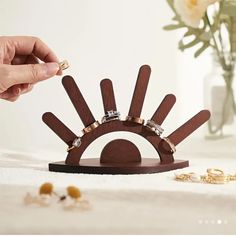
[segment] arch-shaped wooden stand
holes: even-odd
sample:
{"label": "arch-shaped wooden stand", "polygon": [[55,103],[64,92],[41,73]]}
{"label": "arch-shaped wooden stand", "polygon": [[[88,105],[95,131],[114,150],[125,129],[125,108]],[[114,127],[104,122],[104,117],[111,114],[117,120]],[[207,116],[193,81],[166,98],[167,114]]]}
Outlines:
{"label": "arch-shaped wooden stand", "polygon": [[[84,134],[81,138],[81,146],[74,148],[69,152],[65,161],[58,162],[49,164],[49,170],[52,171],[74,173],[111,174],[129,174],[152,173],[161,172],[190,166],[188,160],[174,160],[173,154],[170,145],[163,139],[154,132],[149,129],[145,124],[140,124],[125,120],[113,120],[101,124],[97,127],[89,132]],[[128,140],[120,139],[115,139],[105,145],[99,157],[93,158],[81,158],[87,147],[95,140],[105,134],[118,131],[124,131],[134,133],[139,135],[146,139],[154,147],[157,152],[157,157],[147,158],[142,158],[139,151],[138,147],[133,143]],[[93,116],[81,93],[74,80],[71,76],[65,76],[62,81],[63,85],[82,121],[86,127],[92,124],[96,121]],[[133,117],[140,117],[151,70],[149,66],[145,65],[140,68],[128,116]],[[206,110],[202,110],[180,127],[166,137],[176,146],[200,126],[210,118],[210,113]],[[51,112],[48,112],[43,115],[43,121],[70,147],[77,136]],[[109,79],[101,80],[101,88],[104,107],[104,112],[111,111],[116,111],[116,106],[112,83]],[[161,125],[173,106],[176,100],[174,95],[167,94],[153,115],[151,119],[158,124]]]}

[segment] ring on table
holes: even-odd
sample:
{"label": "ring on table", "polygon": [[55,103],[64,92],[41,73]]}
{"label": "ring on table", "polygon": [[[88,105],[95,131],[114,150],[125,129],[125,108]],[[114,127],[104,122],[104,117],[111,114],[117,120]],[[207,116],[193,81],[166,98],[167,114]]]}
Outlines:
{"label": "ring on table", "polygon": [[207,172],[209,176],[213,177],[220,176],[224,176],[224,172],[222,170],[214,168],[211,168],[207,169]]}
{"label": "ring on table", "polygon": [[224,176],[226,175],[220,175],[212,176],[208,175],[204,177],[203,180],[205,182],[213,184],[224,184],[229,182],[230,180],[230,176],[228,175]]}
{"label": "ring on table", "polygon": [[174,153],[176,152],[176,148],[174,144],[171,142],[169,138],[165,137],[162,138],[162,139],[169,144],[170,148],[171,148],[171,152]]}
{"label": "ring on table", "polygon": [[236,174],[234,175],[229,175],[231,181],[235,181],[236,179]]}
{"label": "ring on table", "polygon": [[127,116],[126,119],[126,121],[128,121],[143,125],[145,121],[145,120],[139,117],[135,117]]}
{"label": "ring on table", "polygon": [[189,181],[190,179],[190,174],[192,173],[187,173],[189,174],[175,174],[175,180],[182,181]]}
{"label": "ring on table", "polygon": [[116,111],[112,110],[110,110],[106,112],[105,115],[104,117],[103,115],[101,122],[103,123],[108,122],[114,120],[120,120],[120,112],[115,110]]}
{"label": "ring on table", "polygon": [[81,137],[78,137],[74,139],[72,143],[72,146],[67,148],[67,152],[71,151],[72,149],[77,148],[81,145],[82,141],[81,143]]}
{"label": "ring on table", "polygon": [[159,136],[163,133],[164,129],[159,125],[152,120],[147,120],[146,127],[147,127],[157,134]]}
{"label": "ring on table", "polygon": [[97,128],[100,124],[98,121],[95,121],[95,122],[84,128],[82,131],[84,134],[88,133]]}

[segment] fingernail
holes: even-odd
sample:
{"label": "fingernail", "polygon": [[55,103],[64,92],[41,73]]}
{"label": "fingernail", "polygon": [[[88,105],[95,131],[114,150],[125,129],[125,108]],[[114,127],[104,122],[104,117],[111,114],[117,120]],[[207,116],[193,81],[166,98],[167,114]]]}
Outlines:
{"label": "fingernail", "polygon": [[57,74],[58,70],[60,69],[58,63],[46,63],[44,64],[46,68],[46,77],[48,77],[48,78],[53,76]]}
{"label": "fingernail", "polygon": [[21,91],[20,87],[19,89],[18,87],[15,92],[15,95],[20,95]]}

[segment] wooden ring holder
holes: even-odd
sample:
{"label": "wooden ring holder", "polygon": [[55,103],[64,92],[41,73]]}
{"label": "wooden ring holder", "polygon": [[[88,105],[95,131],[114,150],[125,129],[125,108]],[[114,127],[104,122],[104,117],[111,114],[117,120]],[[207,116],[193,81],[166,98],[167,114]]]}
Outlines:
{"label": "wooden ring holder", "polygon": [[[66,160],[49,164],[49,170],[58,172],[77,173],[104,174],[138,174],[162,172],[190,166],[188,160],[174,160],[173,154],[168,143],[154,132],[144,125],[124,120],[113,120],[101,124],[90,132],[85,134],[81,138],[81,145],[72,149],[68,154]],[[159,158],[155,157],[151,158],[142,158],[138,148],[131,141],[123,139],[115,139],[106,144],[101,153],[99,158],[81,158],[83,153],[92,142],[103,135],[118,131],[125,131],[140,135],[148,141],[155,149],[158,154]],[[96,121],[72,76],[63,76],[62,83],[68,95],[85,127],[89,126]],[[147,88],[151,71],[149,65],[143,65],[140,69],[134,91],[128,116],[133,117],[140,117]],[[210,118],[210,112],[207,110],[202,110],[169,135],[166,137],[176,146]],[[42,117],[43,121],[70,147],[77,136],[51,112],[47,112]],[[111,110],[116,111],[116,105],[112,82],[108,79],[101,80],[101,89],[104,108],[104,113]],[[175,103],[176,99],[173,94],[167,94],[156,110],[151,119],[158,124],[161,125]]]}

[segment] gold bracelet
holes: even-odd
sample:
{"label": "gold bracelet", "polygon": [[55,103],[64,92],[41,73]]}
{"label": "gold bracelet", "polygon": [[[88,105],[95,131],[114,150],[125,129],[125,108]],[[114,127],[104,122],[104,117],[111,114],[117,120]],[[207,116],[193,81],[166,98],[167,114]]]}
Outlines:
{"label": "gold bracelet", "polygon": [[218,184],[223,184],[227,183],[231,181],[236,181],[236,174],[234,175],[225,175],[224,171],[214,168],[211,168],[207,169],[207,174],[205,175],[200,175],[193,172],[181,174],[175,174],[175,180],[183,182],[195,182],[199,183]]}

